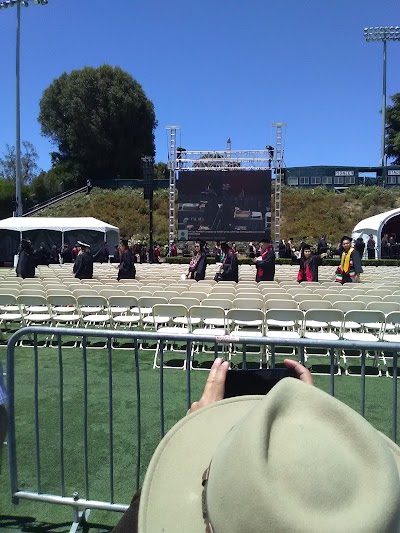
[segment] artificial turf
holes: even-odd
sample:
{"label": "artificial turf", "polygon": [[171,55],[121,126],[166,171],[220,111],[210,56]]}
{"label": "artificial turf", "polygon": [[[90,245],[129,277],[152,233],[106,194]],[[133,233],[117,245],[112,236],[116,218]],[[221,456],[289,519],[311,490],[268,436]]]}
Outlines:
{"label": "artificial turf", "polygon": [[[63,393],[64,415],[65,495],[70,496],[75,492],[93,499],[110,499],[108,405],[108,362],[107,349],[89,349],[87,353],[88,383],[88,437],[89,495],[85,493],[83,449],[83,358],[81,349],[63,349],[64,389]],[[135,489],[136,467],[136,407],[137,403],[134,356],[133,350],[113,350],[112,367],[114,441],[114,502],[128,504]],[[60,495],[60,432],[59,357],[57,349],[38,349],[39,371],[39,410],[41,477],[41,491]],[[35,417],[33,406],[34,382],[34,361],[32,348],[17,348],[15,353],[17,446],[19,489],[36,490]],[[72,510],[66,507],[23,500],[16,506],[10,501],[7,459],[4,453],[0,479],[0,530],[5,531],[50,532],[68,532],[72,521]],[[142,438],[140,480],[142,480],[151,456],[160,439],[160,371],[152,368],[152,352],[141,350],[139,355],[142,422],[141,433]],[[376,428],[391,436],[393,379],[367,377],[365,416]],[[172,369],[164,371],[165,431],[186,414],[187,407],[187,377],[185,371]],[[356,410],[360,410],[361,378],[353,376],[340,376],[335,378],[335,395]],[[119,513],[92,510],[89,519],[91,532],[109,531],[120,517]],[[196,371],[191,373],[191,400],[200,398],[208,372]],[[315,385],[329,392],[329,376],[315,376]],[[5,348],[1,347],[0,356],[5,363]],[[189,455],[196,450],[188,450]]]}

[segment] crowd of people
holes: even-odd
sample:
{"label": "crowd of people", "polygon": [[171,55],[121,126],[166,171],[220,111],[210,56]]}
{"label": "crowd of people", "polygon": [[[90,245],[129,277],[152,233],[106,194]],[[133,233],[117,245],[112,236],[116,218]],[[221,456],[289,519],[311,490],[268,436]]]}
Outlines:
{"label": "crowd of people", "polygon": [[[16,269],[17,276],[24,278],[31,278],[35,276],[35,268],[39,265],[59,264],[61,258],[63,263],[73,263],[73,271],[77,279],[92,279],[94,258],[89,244],[78,241],[72,250],[67,243],[61,253],[54,244],[49,253],[43,244],[35,252],[30,241],[23,238],[21,242],[19,257]],[[218,282],[229,281],[239,282],[239,271],[238,252],[234,243],[216,241],[212,252],[205,241],[199,240],[195,244],[185,278],[200,281],[205,279],[208,256],[213,255],[218,266],[213,279]],[[298,253],[291,248],[291,259],[300,264],[296,280],[300,283],[306,281],[318,281],[318,268],[329,254],[325,235],[318,242],[316,254],[303,237]],[[340,263],[336,272],[336,281],[340,283],[359,282],[362,271],[362,257],[364,251],[356,240],[354,246],[350,237],[344,236],[339,243],[340,255]],[[115,251],[113,259],[118,265],[117,279],[136,279],[136,263],[149,261],[148,251],[145,243],[129,244],[128,240],[122,239]],[[255,278],[257,282],[274,280],[275,272],[275,253],[271,236],[266,236],[256,245],[251,241],[248,246],[248,256],[256,267]],[[153,252],[153,262],[160,262],[160,248],[156,243]],[[106,242],[101,252],[104,261],[109,259],[108,247]],[[177,247],[174,242],[169,250],[177,254]]]}

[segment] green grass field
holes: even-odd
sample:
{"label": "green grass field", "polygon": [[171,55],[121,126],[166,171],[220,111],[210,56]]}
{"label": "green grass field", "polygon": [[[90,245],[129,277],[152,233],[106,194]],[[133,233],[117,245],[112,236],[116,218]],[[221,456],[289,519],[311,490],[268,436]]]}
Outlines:
{"label": "green grass field", "polygon": [[[114,438],[114,466],[115,502],[128,503],[135,489],[136,463],[136,383],[133,351],[114,349],[112,363]],[[108,432],[108,368],[107,351],[89,349],[88,354],[88,438],[90,489],[89,498],[109,500]],[[60,494],[60,481],[59,362],[57,349],[39,349],[40,451],[42,472],[41,487],[43,492]],[[78,349],[63,350],[64,394],[64,413],[65,495],[70,496],[76,491],[85,498],[83,447],[83,364],[82,351]],[[35,421],[33,405],[34,377],[33,349],[18,348],[15,355],[17,447],[20,489],[36,490],[34,425]],[[68,532],[73,518],[71,509],[61,506],[20,500],[19,506],[12,504],[10,499],[7,461],[4,453],[0,478],[0,529],[5,531],[50,532]],[[152,352],[140,351],[140,381],[142,416],[142,445],[140,477],[142,481],[149,460],[160,438],[159,370],[152,370]],[[366,417],[376,428],[391,436],[392,393],[393,381],[388,378],[376,378],[368,377],[366,381]],[[187,412],[187,376],[182,370],[164,370],[166,431]],[[361,379],[357,377],[343,376],[335,378],[335,391],[338,398],[359,412]],[[90,531],[109,531],[121,516],[116,512],[92,511],[90,517]],[[194,371],[192,375],[192,400],[199,399],[208,372]],[[324,390],[329,391],[329,376],[315,376],[316,385]],[[5,348],[1,347],[0,356],[5,363]]]}

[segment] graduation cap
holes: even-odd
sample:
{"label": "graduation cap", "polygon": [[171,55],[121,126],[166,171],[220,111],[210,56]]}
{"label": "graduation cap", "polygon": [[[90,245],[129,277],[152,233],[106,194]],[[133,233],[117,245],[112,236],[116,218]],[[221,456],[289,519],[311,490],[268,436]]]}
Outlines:
{"label": "graduation cap", "polygon": [[312,246],[308,244],[303,244],[302,249],[303,247],[303,251],[306,250],[312,250]]}
{"label": "graduation cap", "polygon": [[263,243],[269,244],[272,243],[272,240],[270,236],[268,235],[265,236],[258,242]]}
{"label": "graduation cap", "polygon": [[82,242],[83,241],[77,241],[77,244],[81,247],[86,248],[90,248],[90,245]]}

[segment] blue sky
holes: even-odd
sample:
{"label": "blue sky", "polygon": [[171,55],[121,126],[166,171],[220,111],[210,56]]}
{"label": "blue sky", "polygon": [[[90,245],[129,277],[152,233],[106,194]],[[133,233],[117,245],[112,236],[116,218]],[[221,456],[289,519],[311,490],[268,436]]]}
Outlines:
{"label": "blue sky", "polygon": [[[274,3],[263,0],[202,1],[162,0],[49,0],[48,5],[22,8],[21,97],[21,137],[35,145],[40,157],[39,165],[45,170],[50,167],[49,151],[56,150],[41,134],[38,122],[39,102],[44,89],[63,72],[106,63],[121,66],[141,83],[147,95],[154,103],[159,126],[156,132],[156,161],[167,161],[166,125],[177,124],[181,126],[180,144],[190,150],[225,149],[227,136],[231,136],[233,149],[261,149],[276,142],[272,122],[283,121],[287,124],[284,140],[286,166],[329,164],[336,165],[378,165],[380,158],[381,107],[382,97],[382,43],[365,43],[362,29],[367,26],[400,25],[400,4],[398,0],[337,0],[328,2],[319,0],[284,0]],[[16,9],[0,10],[0,31],[2,47],[0,67],[0,151],[15,139],[15,31]],[[388,43],[388,96],[400,91],[400,42]]]}

